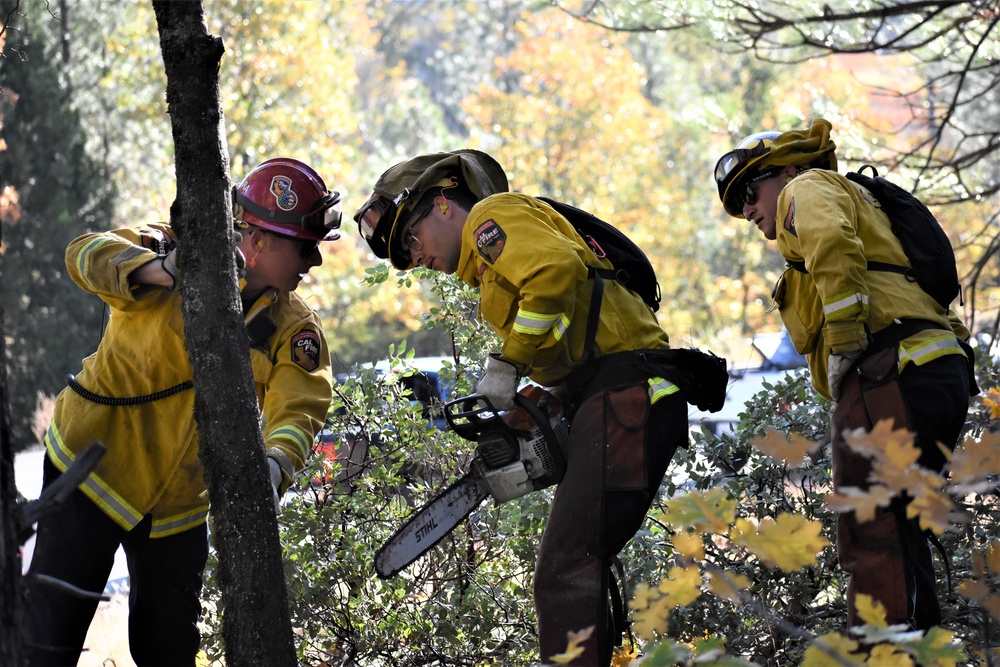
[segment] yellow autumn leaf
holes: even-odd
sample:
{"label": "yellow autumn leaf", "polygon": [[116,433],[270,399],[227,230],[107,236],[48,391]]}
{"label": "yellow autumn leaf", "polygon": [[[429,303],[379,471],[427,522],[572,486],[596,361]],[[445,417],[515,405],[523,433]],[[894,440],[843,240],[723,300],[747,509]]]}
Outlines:
{"label": "yellow autumn leaf", "polygon": [[697,566],[674,566],[669,570],[667,578],[661,580],[657,590],[671,598],[673,605],[680,606],[686,606],[698,598],[701,594],[702,576],[700,570]]}
{"label": "yellow autumn leaf", "polygon": [[986,432],[978,439],[968,437],[956,450],[953,455],[951,465],[951,477],[954,483],[961,485],[970,485],[992,474],[1000,473],[1000,432],[996,433]]}
{"label": "yellow autumn leaf", "polygon": [[691,532],[677,533],[673,539],[673,544],[676,551],[686,558],[692,560],[701,560],[705,558],[704,544],[700,535]]}
{"label": "yellow autumn leaf", "polygon": [[846,664],[851,665],[864,665],[865,657],[854,652],[858,647],[858,643],[838,633],[829,633],[818,638],[805,652],[800,667],[842,667]]}
{"label": "yellow autumn leaf", "polygon": [[777,567],[787,572],[797,571],[803,567],[814,564],[818,553],[831,543],[819,534],[822,528],[822,522],[813,521],[801,516],[782,513],[775,519],[765,518],[756,529],[751,523],[743,519],[737,519],[730,536],[736,544],[746,547],[761,559],[765,564]]}
{"label": "yellow autumn leaf", "polygon": [[640,638],[650,640],[659,635],[667,634],[669,614],[672,607],[669,596],[663,596],[652,601],[648,608],[634,612],[633,629]]}
{"label": "yellow autumn leaf", "polygon": [[983,398],[983,404],[990,409],[990,419],[1000,419],[1000,390],[993,388],[988,391],[987,396]]}
{"label": "yellow autumn leaf", "polygon": [[869,595],[858,593],[855,598],[855,609],[860,619],[866,624],[881,628],[887,627],[886,610],[883,604]]}
{"label": "yellow autumn leaf", "polygon": [[919,517],[920,528],[925,530],[929,529],[939,535],[943,534],[951,522],[955,521],[957,517],[951,516],[954,505],[949,496],[945,493],[931,489],[925,487],[907,506],[907,518]]}
{"label": "yellow autumn leaf", "polygon": [[905,429],[893,429],[891,419],[884,419],[879,421],[871,431],[861,428],[850,430],[845,430],[844,435],[845,442],[849,448],[856,452],[867,456],[875,460],[881,460],[890,448],[898,452],[907,452],[906,443],[912,447],[913,439],[913,433]]}
{"label": "yellow autumn leaf", "polygon": [[895,494],[900,494],[905,491],[911,495],[918,495],[924,488],[941,489],[945,484],[944,478],[930,470],[921,467],[917,465],[910,465],[904,468],[899,468],[884,461],[874,463],[871,478],[873,482],[884,485]]}
{"label": "yellow autumn leaf", "polygon": [[889,645],[882,644],[874,647],[865,663],[866,667],[913,667],[914,663],[911,657],[905,653],[896,650],[896,647]]}
{"label": "yellow autumn leaf", "polygon": [[672,499],[665,503],[665,511],[662,517],[664,522],[676,528],[708,529],[708,531],[721,534],[726,532],[734,519],[737,501],[729,496],[725,490],[720,488],[714,488],[706,492],[691,492]]}
{"label": "yellow autumn leaf", "polygon": [[834,511],[838,513],[847,513],[854,511],[859,522],[864,523],[873,520],[877,507],[888,507],[894,494],[887,488],[881,485],[875,485],[865,491],[855,487],[843,487],[839,493],[831,493],[826,498],[826,504]]}
{"label": "yellow autumn leaf", "polygon": [[797,467],[803,465],[806,456],[815,452],[818,448],[820,443],[811,441],[798,434],[789,434],[788,437],[772,427],[765,427],[765,435],[754,438],[752,444],[776,460],[782,461],[793,467]]}
{"label": "yellow autumn leaf", "polygon": [[970,579],[961,581],[957,587],[957,592],[962,596],[970,600],[981,600],[988,596],[989,592],[989,587],[983,582]]}
{"label": "yellow autumn leaf", "polygon": [[709,572],[709,590],[714,594],[730,601],[734,603],[738,603],[740,599],[740,590],[749,590],[751,583],[747,576],[725,571],[721,572]]}
{"label": "yellow autumn leaf", "polygon": [[905,469],[919,461],[921,450],[915,446],[913,434],[907,431],[902,431],[893,431],[886,439],[884,448],[880,458],[884,464],[889,465],[899,470]]}
{"label": "yellow autumn leaf", "polygon": [[615,649],[615,651],[611,661],[611,667],[627,667],[640,657],[640,654],[633,644],[628,647],[622,646]]}
{"label": "yellow autumn leaf", "polygon": [[590,638],[595,628],[593,625],[587,628],[578,632],[571,631],[567,633],[568,642],[566,652],[551,656],[550,660],[557,664],[566,664],[585,654],[585,648],[580,645]]}

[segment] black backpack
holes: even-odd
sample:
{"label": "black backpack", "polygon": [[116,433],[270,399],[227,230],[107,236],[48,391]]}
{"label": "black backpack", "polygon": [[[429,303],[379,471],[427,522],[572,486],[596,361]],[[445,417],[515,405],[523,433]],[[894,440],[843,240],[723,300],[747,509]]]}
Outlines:
{"label": "black backpack", "polygon": [[[889,219],[893,233],[897,236],[910,263],[908,267],[879,262],[868,261],[868,270],[895,272],[902,274],[910,281],[915,281],[946,310],[961,291],[953,248],[942,227],[925,205],[910,193],[882,177],[872,165],[865,165],[856,172],[847,173],[846,178],[870,191]],[[870,168],[874,176],[867,176],[862,172]]]}
{"label": "black backpack", "polygon": [[591,266],[591,277],[613,280],[639,295],[654,312],[658,310],[661,299],[660,289],[654,270],[644,252],[623,233],[612,225],[581,209],[546,197],[535,197],[548,204],[569,221],[588,245],[599,258],[608,259],[615,269],[604,269]]}

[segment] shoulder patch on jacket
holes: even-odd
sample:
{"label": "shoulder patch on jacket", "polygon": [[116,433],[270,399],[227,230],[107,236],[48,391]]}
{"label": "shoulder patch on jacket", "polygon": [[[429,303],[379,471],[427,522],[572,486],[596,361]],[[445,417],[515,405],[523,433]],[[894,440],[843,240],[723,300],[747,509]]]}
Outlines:
{"label": "shoulder patch on jacket", "polygon": [[474,232],[474,236],[478,252],[484,259],[492,264],[498,259],[504,248],[506,238],[506,234],[492,218],[481,224]]}
{"label": "shoulder patch on jacket", "polygon": [[295,334],[292,338],[292,361],[304,369],[309,372],[313,372],[319,367],[320,363],[319,357],[321,348],[318,334],[314,331],[310,330],[305,330]]}
{"label": "shoulder patch on jacket", "polygon": [[795,199],[793,197],[785,218],[783,225],[785,229],[791,233],[792,235],[797,237],[797,232],[795,228],[795,223],[794,219],[795,211]]}

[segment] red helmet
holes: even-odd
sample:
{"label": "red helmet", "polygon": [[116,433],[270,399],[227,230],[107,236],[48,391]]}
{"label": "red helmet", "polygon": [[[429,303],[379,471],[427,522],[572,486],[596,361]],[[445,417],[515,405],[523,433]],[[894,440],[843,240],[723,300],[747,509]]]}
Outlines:
{"label": "red helmet", "polygon": [[258,164],[233,190],[234,219],[280,234],[306,240],[329,241],[339,238],[338,229],[341,223],[340,192],[329,192],[324,181],[314,169],[299,160],[288,158],[274,158]]}

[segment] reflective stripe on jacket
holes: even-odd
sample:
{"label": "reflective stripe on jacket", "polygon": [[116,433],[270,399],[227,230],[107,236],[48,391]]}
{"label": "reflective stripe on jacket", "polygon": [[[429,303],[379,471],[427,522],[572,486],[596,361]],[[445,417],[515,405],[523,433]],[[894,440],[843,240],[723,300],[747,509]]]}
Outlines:
{"label": "reflective stripe on jacket", "polygon": [[921,365],[946,354],[964,354],[956,339],[968,340],[970,333],[954,313],[945,310],[916,283],[897,273],[866,270],[868,260],[908,266],[907,258],[886,217],[868,191],[833,171],[815,169],[801,173],[785,186],[778,198],[776,229],[778,247],[783,257],[791,263],[804,263],[807,274],[788,268],[775,286],[773,298],[796,349],[808,358],[813,385],[823,396],[830,398],[826,366],[830,352],[843,353],[859,350],[868,333],[877,333],[898,319],[926,320],[940,325],[941,329],[924,330],[899,343],[900,369],[911,363]]}
{"label": "reflective stripe on jacket", "polygon": [[[504,341],[501,355],[542,386],[556,386],[582,360],[593,281],[588,278],[588,265],[609,268],[611,263],[598,259],[568,221],[547,204],[531,197],[511,192],[490,196],[473,206],[464,227],[458,275],[464,282],[480,289],[480,315]],[[606,280],[596,339],[598,356],[623,351],[669,347],[668,337],[643,299],[616,282]]]}
{"label": "reflective stripe on jacket", "polygon": [[[67,387],[58,397],[52,422],[45,437],[48,454],[58,468],[64,471],[91,442],[102,441],[108,451],[81,488],[98,506],[127,530],[149,513],[153,517],[152,537],[169,536],[205,522],[209,506],[198,453],[198,440],[193,414],[193,389],[140,405],[113,406],[92,402]],[[170,240],[171,230],[165,223],[141,228],[81,236],[68,246],[66,258],[70,276],[84,289],[101,297],[112,309],[107,328],[96,353],[85,359],[76,380],[89,392],[108,397],[144,396],[172,387],[193,378],[184,342],[180,293],[156,287],[131,288],[129,274],[158,255],[150,239]],[[332,392],[329,356],[319,319],[296,294],[268,294],[267,311],[277,328],[265,343],[251,349],[251,364],[265,424],[264,440],[289,475],[304,466],[312,440],[324,423]],[[319,367],[310,373],[294,361],[292,339],[303,331],[315,331],[320,342]]]}

